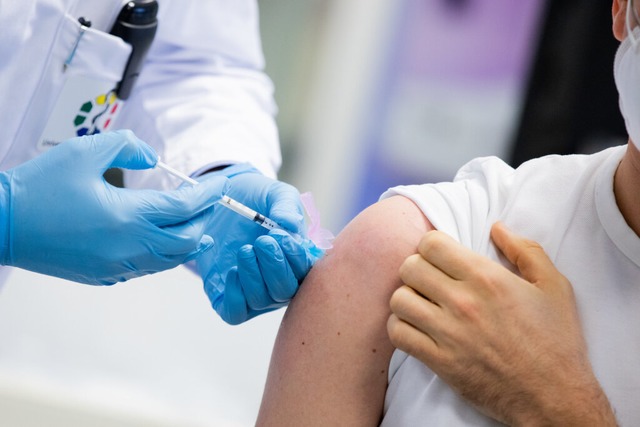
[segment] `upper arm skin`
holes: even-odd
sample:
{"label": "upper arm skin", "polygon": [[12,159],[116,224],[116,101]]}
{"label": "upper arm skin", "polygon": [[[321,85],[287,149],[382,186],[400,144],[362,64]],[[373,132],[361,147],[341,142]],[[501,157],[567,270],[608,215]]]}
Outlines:
{"label": "upper arm skin", "polygon": [[390,314],[389,301],[394,290],[401,285],[398,272],[400,266],[406,257],[416,252],[418,243],[422,235],[433,228],[416,205],[404,197],[396,196],[377,203],[362,212],[338,235],[333,249],[313,267],[285,314],[277,336],[257,425],[264,426],[278,426],[377,425],[380,421],[387,383],[388,366],[393,349],[386,332],[386,323]]}

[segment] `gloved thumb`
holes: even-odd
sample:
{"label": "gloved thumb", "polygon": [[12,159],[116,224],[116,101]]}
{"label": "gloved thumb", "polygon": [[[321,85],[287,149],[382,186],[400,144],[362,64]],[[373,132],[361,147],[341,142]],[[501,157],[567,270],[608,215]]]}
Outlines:
{"label": "gloved thumb", "polygon": [[296,233],[301,233],[305,229],[303,208],[298,191],[293,187],[288,184],[278,182],[271,188],[269,196],[268,216],[287,230]]}
{"label": "gloved thumb", "polygon": [[239,279],[237,267],[228,272],[225,284],[224,292],[220,298],[211,302],[214,309],[227,324],[234,325],[238,325],[248,319],[248,311],[247,304]]}
{"label": "gloved thumb", "polygon": [[100,163],[97,165],[105,171],[110,168],[141,169],[147,169],[153,167],[157,163],[158,157],[153,148],[135,136],[134,132],[127,130],[121,130],[117,131],[93,135],[80,142],[82,144],[90,144],[94,155],[94,160]]}

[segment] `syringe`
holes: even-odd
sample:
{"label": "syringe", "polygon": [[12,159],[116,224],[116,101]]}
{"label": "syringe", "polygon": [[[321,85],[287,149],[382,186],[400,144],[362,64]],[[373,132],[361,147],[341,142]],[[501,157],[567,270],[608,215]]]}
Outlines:
{"label": "syringe", "polygon": [[197,181],[189,177],[161,161],[159,157],[158,158],[156,165],[159,168],[164,170],[170,174],[180,179],[185,182],[194,185],[200,184]]}
{"label": "syringe", "polygon": [[[278,229],[289,232],[276,223],[276,222],[241,203],[225,195],[217,203],[241,215],[259,225],[269,230]],[[180,179],[185,182],[195,185],[199,184],[198,182],[166,164],[158,159],[156,166],[170,174]]]}

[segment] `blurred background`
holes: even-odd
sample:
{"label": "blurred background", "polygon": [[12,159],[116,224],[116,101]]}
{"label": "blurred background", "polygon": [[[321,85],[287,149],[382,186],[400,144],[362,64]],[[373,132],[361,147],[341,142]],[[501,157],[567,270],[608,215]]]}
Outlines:
{"label": "blurred background", "polygon": [[[268,74],[275,82],[284,164],[279,178],[314,194],[325,225],[337,234],[361,209],[376,201],[381,193],[393,185],[451,180],[460,166],[476,156],[497,155],[515,166],[529,158],[551,153],[590,152],[626,142],[611,71],[616,47],[610,28],[610,3],[593,0],[261,0],[262,30]],[[108,288],[92,288],[16,270],[0,294],[0,426],[253,426],[260,401],[273,341],[282,315],[281,310],[236,327],[226,326],[210,308],[198,278],[183,268]]]}

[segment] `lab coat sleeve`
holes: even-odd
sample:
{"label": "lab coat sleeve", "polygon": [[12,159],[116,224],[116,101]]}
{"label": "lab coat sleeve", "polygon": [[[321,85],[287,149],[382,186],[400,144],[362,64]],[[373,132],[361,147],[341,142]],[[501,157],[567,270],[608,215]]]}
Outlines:
{"label": "lab coat sleeve", "polygon": [[[118,126],[133,129],[139,137],[153,145],[165,162],[188,174],[196,174],[216,165],[249,162],[266,175],[274,178],[281,163],[281,156],[275,119],[276,108],[273,98],[273,85],[263,71],[264,63],[260,39],[258,7],[254,0],[165,0],[160,3],[158,32],[133,92],[120,114]],[[174,187],[162,172],[154,170],[143,173],[126,173],[125,178],[126,185],[132,187]]]}

